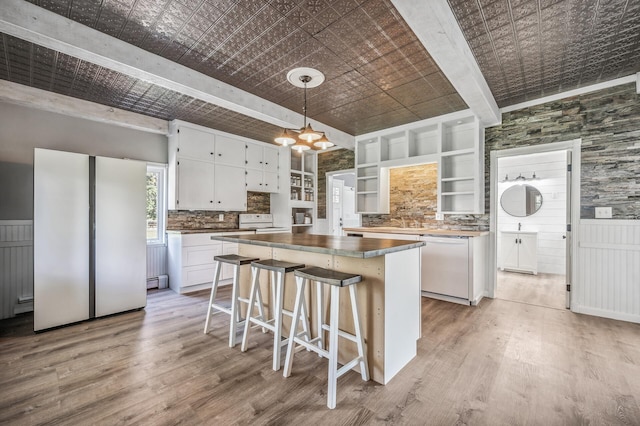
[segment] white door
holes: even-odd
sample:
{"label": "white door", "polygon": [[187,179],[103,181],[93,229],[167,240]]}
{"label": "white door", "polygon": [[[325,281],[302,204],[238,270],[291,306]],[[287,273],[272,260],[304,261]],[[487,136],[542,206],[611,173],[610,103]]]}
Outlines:
{"label": "white door", "polygon": [[519,254],[518,234],[512,233],[502,233],[501,239],[500,256],[500,267],[502,268],[515,269],[519,268]]}
{"label": "white door", "polygon": [[253,169],[263,169],[263,148],[261,145],[250,143],[246,143],[246,167]]}
{"label": "white door", "polygon": [[206,162],[180,158],[178,162],[178,189],[176,197],[176,207],[179,210],[196,209],[214,209],[214,164]]}
{"label": "white door", "polygon": [[278,173],[279,152],[277,148],[263,147],[263,164],[265,172]]}
{"label": "white door", "polygon": [[518,261],[520,269],[528,270],[537,272],[537,236],[533,234],[518,234]]}
{"label": "white door", "polygon": [[263,184],[263,173],[261,170],[253,169],[246,169],[246,187],[247,191],[262,192],[266,190]]}
{"label": "white door", "polygon": [[333,235],[340,236],[343,232],[343,197],[344,181],[337,179],[333,179],[331,191],[332,207],[332,231]]}
{"label": "white door", "polygon": [[96,157],[95,171],[95,315],[99,317],[146,306],[146,162],[100,157]]}
{"label": "white door", "polygon": [[239,140],[230,138],[219,135],[216,137],[215,148],[215,162],[240,167],[245,167],[245,143]]}
{"label": "white door", "polygon": [[214,143],[215,139],[214,134],[187,127],[179,127],[179,136],[178,157],[185,157],[202,161],[214,161]]}
{"label": "white door", "polygon": [[88,319],[89,315],[89,161],[88,155],[40,149],[35,149],[34,154],[34,330],[36,331]]}
{"label": "white door", "polygon": [[221,165],[216,165],[214,177],[215,185],[215,197],[214,210],[235,211],[246,211],[246,204],[247,194],[245,169],[243,168]]}

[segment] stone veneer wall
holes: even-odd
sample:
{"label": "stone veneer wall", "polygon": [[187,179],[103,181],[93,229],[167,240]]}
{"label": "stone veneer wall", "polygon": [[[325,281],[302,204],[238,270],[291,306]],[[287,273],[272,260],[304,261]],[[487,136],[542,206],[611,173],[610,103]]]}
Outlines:
{"label": "stone veneer wall", "polygon": [[519,110],[502,114],[502,125],[485,129],[485,208],[489,213],[489,175],[490,151],[557,142],[582,138],[581,163],[581,218],[594,218],[595,206],[612,206],[614,219],[640,219],[640,96],[636,92],[636,83],[630,83]]}
{"label": "stone veneer wall", "polygon": [[[270,193],[247,192],[247,212],[201,211],[175,210],[168,210],[167,227],[168,230],[190,229],[234,229],[239,227],[239,213],[266,214],[270,213]],[[220,213],[224,214],[224,221],[218,221],[218,216]]]}
{"label": "stone veneer wall", "polygon": [[317,154],[317,218],[322,219],[326,219],[326,173],[335,171],[352,169],[355,168],[355,152],[347,149],[338,149]]}

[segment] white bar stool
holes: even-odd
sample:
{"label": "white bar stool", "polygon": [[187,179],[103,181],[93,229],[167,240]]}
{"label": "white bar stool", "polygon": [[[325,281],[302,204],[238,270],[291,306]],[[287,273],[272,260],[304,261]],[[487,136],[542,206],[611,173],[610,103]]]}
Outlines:
{"label": "white bar stool", "polygon": [[[336,399],[337,379],[344,374],[359,364],[362,378],[365,382],[369,380],[369,373],[361,323],[358,310],[356,286],[352,285],[362,281],[361,275],[347,273],[316,267],[311,267],[294,271],[296,278],[296,295],[293,315],[294,321],[291,328],[283,373],[284,377],[288,377],[291,372],[293,360],[293,353],[296,343],[329,359],[328,379],[327,406],[332,409],[336,407]],[[316,320],[318,327],[318,336],[310,341],[302,340],[297,332],[297,325],[304,302],[306,284],[310,281],[315,281],[318,303]],[[340,287],[349,287],[355,331],[355,335],[339,330],[339,297]],[[357,343],[358,356],[338,369],[338,337],[342,337]],[[330,324],[324,324],[323,311],[323,284],[331,285],[330,298]],[[324,349],[324,330],[329,330],[329,350]]]}
{"label": "white bar stool", "polygon": [[[304,264],[293,263],[270,259],[251,262],[252,278],[249,300],[249,309],[247,314],[241,348],[244,353],[247,349],[250,323],[262,326],[263,330],[268,329],[274,333],[273,352],[273,370],[280,370],[282,347],[287,345],[289,339],[282,340],[282,318],[283,314],[293,317],[292,311],[285,310],[283,306],[285,274],[304,268]],[[270,307],[271,319],[267,319],[264,313],[263,302],[259,280],[260,270],[271,271],[271,302]],[[307,312],[303,302],[300,315],[303,325],[303,334],[309,342],[310,336]],[[253,306],[258,307],[258,316],[253,316]]]}
{"label": "white bar stool", "polygon": [[[233,254],[228,255],[214,256],[215,267],[211,293],[204,330],[205,335],[209,332],[211,316],[215,313],[213,309],[226,313],[230,315],[229,339],[229,347],[234,347],[236,344],[236,335],[238,330],[244,325],[245,321],[241,319],[240,315],[239,302],[243,302],[248,303],[248,299],[241,298],[239,294],[239,285],[240,267],[260,259],[253,257],[245,257]],[[231,264],[234,270],[232,286],[231,306],[228,308],[216,302],[215,298],[218,289],[220,272],[222,263]]]}

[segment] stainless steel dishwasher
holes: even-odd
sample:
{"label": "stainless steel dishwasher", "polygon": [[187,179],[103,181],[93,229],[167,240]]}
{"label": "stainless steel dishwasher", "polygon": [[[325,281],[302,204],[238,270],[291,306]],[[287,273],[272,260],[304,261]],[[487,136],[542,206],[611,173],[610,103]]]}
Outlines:
{"label": "stainless steel dishwasher", "polygon": [[441,237],[425,236],[420,238],[427,244],[422,247],[421,278],[421,290],[430,293],[464,299],[469,299],[469,239],[465,237]]}

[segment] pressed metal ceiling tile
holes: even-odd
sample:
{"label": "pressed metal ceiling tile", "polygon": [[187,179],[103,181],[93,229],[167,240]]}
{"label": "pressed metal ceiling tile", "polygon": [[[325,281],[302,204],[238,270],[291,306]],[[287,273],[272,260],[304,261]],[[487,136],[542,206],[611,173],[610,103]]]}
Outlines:
{"label": "pressed metal ceiling tile", "polygon": [[578,1],[569,0],[513,1],[482,1],[448,0],[453,12],[490,87],[499,105],[503,106],[626,75],[640,71],[640,57],[633,51],[637,45],[640,25],[639,3],[621,0],[605,1],[590,0]]}

